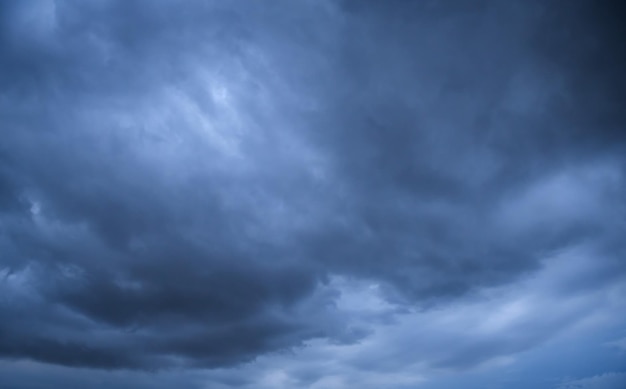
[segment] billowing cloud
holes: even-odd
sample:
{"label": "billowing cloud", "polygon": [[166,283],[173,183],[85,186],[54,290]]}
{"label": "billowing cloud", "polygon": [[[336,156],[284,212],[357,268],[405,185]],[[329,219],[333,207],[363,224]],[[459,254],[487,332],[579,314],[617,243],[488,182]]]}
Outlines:
{"label": "billowing cloud", "polygon": [[227,388],[253,384],[240,376],[256,377],[256,387],[402,387],[433,384],[433,377],[514,364],[519,356],[562,337],[608,329],[616,340],[624,323],[614,316],[625,293],[626,139],[624,128],[624,54],[618,48],[623,28],[618,8],[602,2],[578,1],[566,7],[537,1],[434,2],[309,0],[272,2],[137,0],[4,1],[0,15],[0,358],[23,368],[59,366],[61,377],[80,367],[139,375],[169,369],[173,381],[195,373]]}

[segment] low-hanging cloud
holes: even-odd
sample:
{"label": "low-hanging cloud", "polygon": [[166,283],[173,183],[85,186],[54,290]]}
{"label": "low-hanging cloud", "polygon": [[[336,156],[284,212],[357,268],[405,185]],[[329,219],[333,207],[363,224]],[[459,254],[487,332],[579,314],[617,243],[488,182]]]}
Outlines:
{"label": "low-hanging cloud", "polygon": [[[542,320],[541,295],[550,297],[549,307],[585,293],[624,283],[625,156],[623,53],[617,49],[619,21],[607,4],[578,1],[566,7],[536,1],[522,2],[279,1],[270,3],[201,1],[28,1],[8,1],[0,7],[0,290],[0,357],[76,367],[143,370],[177,367],[225,368],[319,341],[337,348],[373,345],[368,357],[350,359],[350,367],[376,364],[369,359],[389,345],[388,363],[406,367],[421,362],[429,369],[463,369],[529,350],[591,312],[593,304],[583,298],[550,320]],[[518,287],[536,276],[539,295],[492,303],[504,310],[520,308],[529,319],[509,325],[492,321],[494,328],[478,335],[455,330],[439,333],[419,320],[446,323],[446,307],[466,304],[487,291]],[[435,335],[418,343],[425,352],[402,355],[396,346],[412,336],[411,328]],[[354,284],[377,289],[375,300],[360,292],[345,306]],[[507,337],[498,331],[517,331],[528,327],[527,336]],[[476,304],[476,323],[491,308]],[[395,335],[381,336],[378,330],[397,324]],[[572,261],[586,271],[569,271],[562,261]],[[356,308],[361,297],[380,309]],[[441,355],[448,340],[458,346]]]}

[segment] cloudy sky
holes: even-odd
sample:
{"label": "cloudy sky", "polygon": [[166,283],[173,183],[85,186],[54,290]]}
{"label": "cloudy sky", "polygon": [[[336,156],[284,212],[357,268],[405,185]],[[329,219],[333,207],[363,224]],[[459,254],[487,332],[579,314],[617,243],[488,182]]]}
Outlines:
{"label": "cloudy sky", "polygon": [[618,1],[553,0],[1,0],[0,5],[0,387],[4,389],[86,388],[91,389],[307,389],[431,389],[476,388],[618,389],[626,387],[626,65],[623,18]]}

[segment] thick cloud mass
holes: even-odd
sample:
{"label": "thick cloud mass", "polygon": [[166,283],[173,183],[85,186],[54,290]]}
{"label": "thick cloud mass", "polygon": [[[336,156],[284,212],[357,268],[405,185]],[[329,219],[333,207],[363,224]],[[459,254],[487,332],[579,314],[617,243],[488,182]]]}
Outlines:
{"label": "thick cloud mass", "polygon": [[[0,5],[0,354],[1,360],[113,370],[151,371],[166,368],[233,368],[265,357],[239,373],[214,373],[213,384],[228,387],[253,385],[236,374],[258,376],[255,387],[402,387],[427,380],[436,372],[502,363],[559,335],[602,322],[616,330],[624,325],[610,313],[626,294],[626,112],[622,15],[617,3],[578,0],[566,3],[535,1],[323,1],[9,0]],[[305,362],[286,363],[279,352],[292,349]],[[323,359],[347,365],[346,371],[327,371]],[[624,375],[593,371],[603,383]],[[274,365],[287,366],[280,376],[262,374]],[[420,377],[399,375],[400,369],[418,369]]]}

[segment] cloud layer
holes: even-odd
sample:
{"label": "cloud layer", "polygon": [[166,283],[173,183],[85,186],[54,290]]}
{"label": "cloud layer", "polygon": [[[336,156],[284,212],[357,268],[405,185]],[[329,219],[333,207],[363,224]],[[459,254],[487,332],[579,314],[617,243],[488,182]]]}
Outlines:
{"label": "cloud layer", "polygon": [[[142,0],[60,1],[4,1],[0,13],[0,359],[107,370],[157,371],[166,368],[212,368],[219,382],[220,369],[243,369],[224,375],[224,387],[249,385],[235,376],[246,371],[268,387],[396,387],[428,382],[432,374],[511,364],[516,356],[568,333],[624,324],[611,311],[622,307],[626,273],[626,154],[624,53],[618,49],[622,29],[619,10],[607,2],[576,1],[567,7],[536,1],[499,2],[303,1],[247,2]],[[292,352],[315,369],[296,363],[276,374],[285,352]],[[323,360],[338,361],[335,372]]]}

